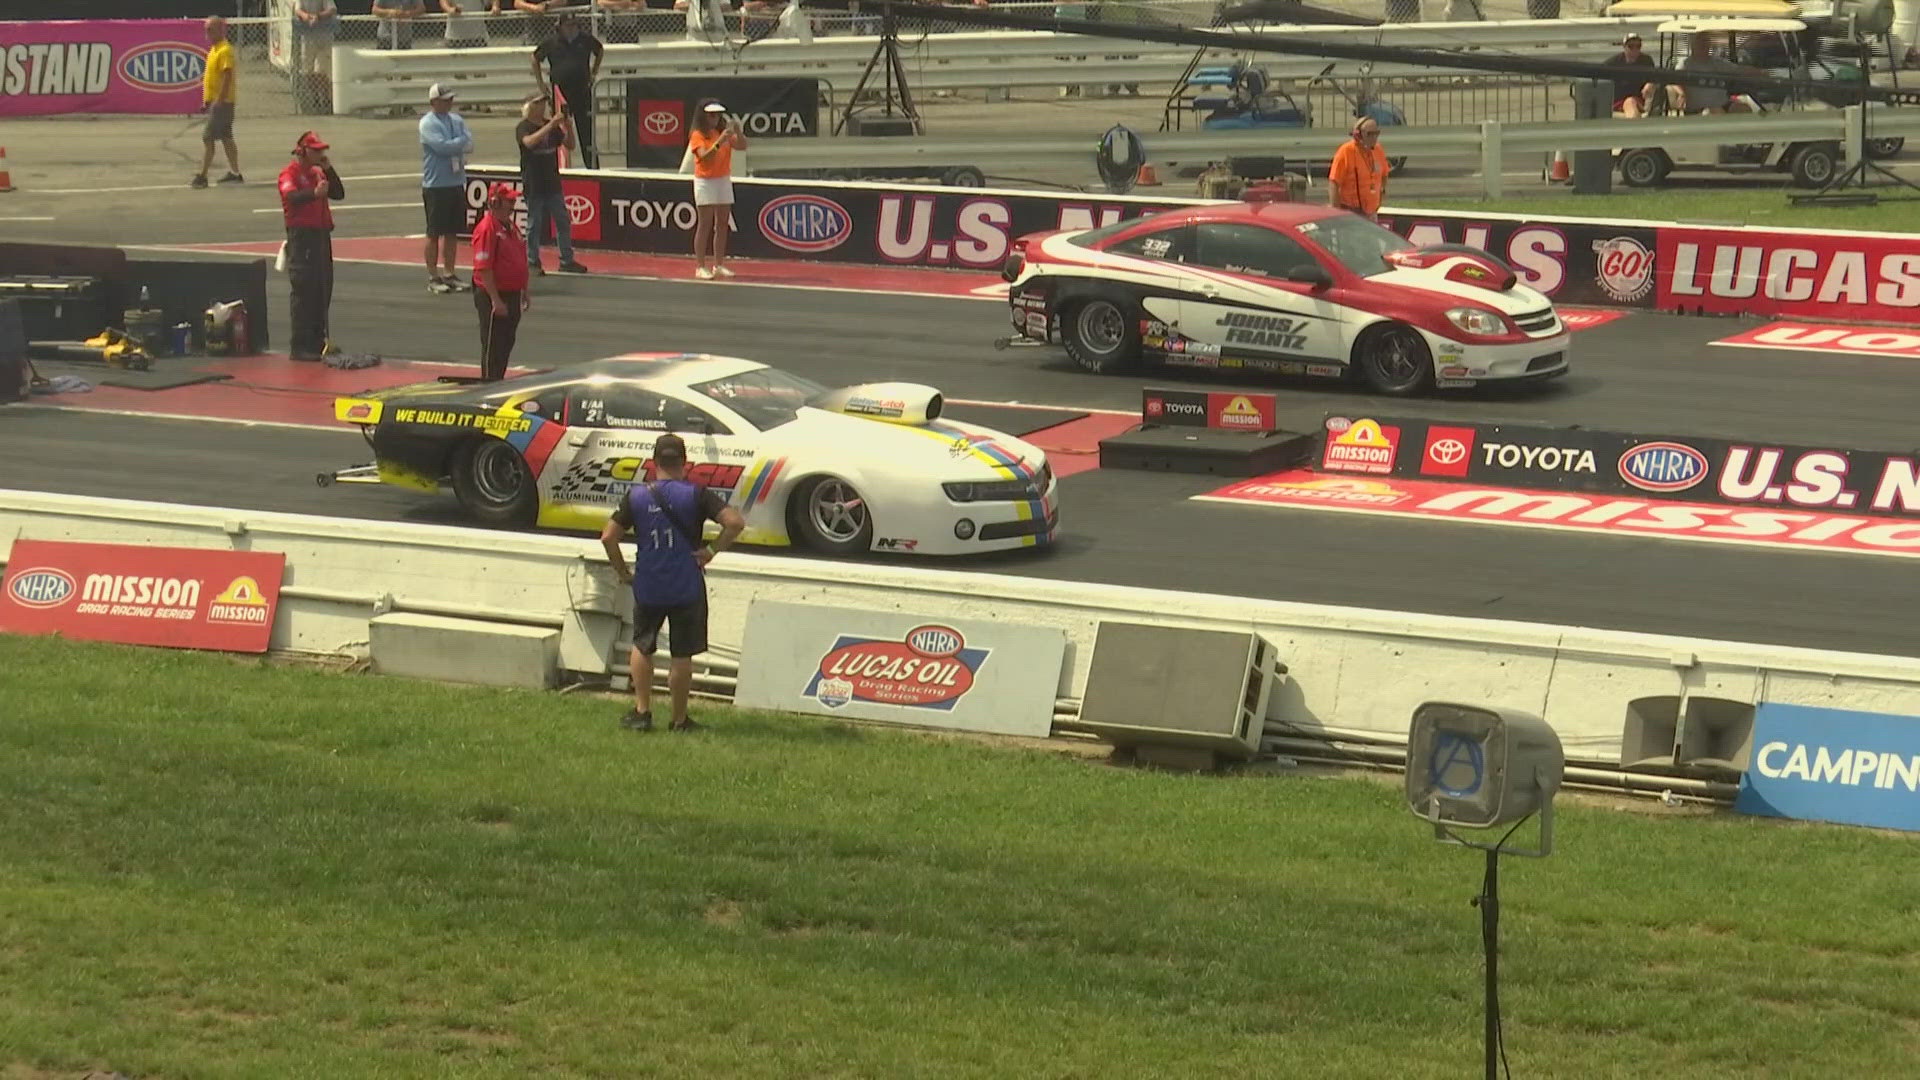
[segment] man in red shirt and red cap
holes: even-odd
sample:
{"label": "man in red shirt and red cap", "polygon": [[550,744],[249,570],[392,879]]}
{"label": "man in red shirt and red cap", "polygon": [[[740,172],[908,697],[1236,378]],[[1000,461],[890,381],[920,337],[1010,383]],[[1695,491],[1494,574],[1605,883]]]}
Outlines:
{"label": "man in red shirt and red cap", "polygon": [[310,130],[301,135],[294,146],[294,160],[279,174],[278,185],[286,231],[286,267],[290,282],[292,337],[290,351],[293,360],[319,361],[329,348],[328,322],[334,276],[331,237],[333,223],[329,202],[344,199],[344,184],[327,156],[328,145]]}
{"label": "man in red shirt and red cap", "polygon": [[496,181],[488,190],[487,211],[481,216],[472,235],[474,299],[480,325],[482,349],[482,378],[490,382],[505,378],[522,313],[531,306],[526,245],[514,220],[515,191],[510,185]]}

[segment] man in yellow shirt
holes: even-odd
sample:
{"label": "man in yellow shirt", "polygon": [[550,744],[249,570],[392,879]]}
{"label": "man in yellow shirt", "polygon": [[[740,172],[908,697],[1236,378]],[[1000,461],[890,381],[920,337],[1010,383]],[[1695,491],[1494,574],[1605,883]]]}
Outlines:
{"label": "man in yellow shirt", "polygon": [[210,46],[203,77],[203,109],[208,113],[203,135],[204,154],[201,169],[192,179],[191,187],[204,188],[208,186],[207,174],[213,160],[215,142],[223,143],[230,170],[219,182],[237,184],[245,182],[239,170],[237,148],[233,134],[237,74],[233,47],[227,36],[227,23],[223,17],[214,16],[206,19],[206,35]]}
{"label": "man in yellow shirt", "polygon": [[1370,117],[1362,117],[1355,122],[1350,141],[1342,145],[1335,154],[1328,177],[1330,204],[1362,215],[1374,219],[1384,199],[1389,169],[1386,154],[1379,144],[1380,125]]}

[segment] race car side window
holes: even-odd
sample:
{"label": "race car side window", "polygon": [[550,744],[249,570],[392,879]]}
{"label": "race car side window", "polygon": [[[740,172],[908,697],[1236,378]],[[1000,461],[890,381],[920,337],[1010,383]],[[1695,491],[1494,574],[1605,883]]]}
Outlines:
{"label": "race car side window", "polygon": [[1303,246],[1290,236],[1265,227],[1239,223],[1212,222],[1201,224],[1198,229],[1196,261],[1198,265],[1239,273],[1283,279],[1294,269],[1321,265]]}
{"label": "race car side window", "polygon": [[1143,234],[1117,243],[1105,249],[1112,253],[1153,259],[1170,262],[1185,263],[1192,262],[1194,227],[1183,225]]}
{"label": "race car side window", "polygon": [[605,384],[576,387],[570,396],[570,422],[578,426],[622,429],[668,431],[667,398],[631,385]]}
{"label": "race car side window", "polygon": [[666,403],[667,430],[688,434],[725,435],[731,434],[729,427],[704,410],[688,402],[670,399]]}

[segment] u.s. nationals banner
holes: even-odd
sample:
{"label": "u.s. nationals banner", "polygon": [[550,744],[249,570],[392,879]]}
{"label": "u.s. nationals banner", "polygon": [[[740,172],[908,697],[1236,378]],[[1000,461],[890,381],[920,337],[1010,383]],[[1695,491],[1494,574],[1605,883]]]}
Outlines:
{"label": "u.s. nationals banner", "polygon": [[284,554],[278,553],[22,539],[14,542],[0,587],[0,632],[54,634],[76,639],[261,654],[268,650],[284,571]]}
{"label": "u.s. nationals banner", "polygon": [[202,80],[208,48],[201,21],[185,19],[144,19],[140,20],[33,21],[0,22],[0,116],[53,115],[79,113],[190,114],[199,109],[202,97]]}

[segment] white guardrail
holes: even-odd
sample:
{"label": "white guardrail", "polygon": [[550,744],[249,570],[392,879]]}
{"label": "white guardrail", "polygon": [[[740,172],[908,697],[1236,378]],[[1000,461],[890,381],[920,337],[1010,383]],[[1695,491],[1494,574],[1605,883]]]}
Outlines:
{"label": "white guardrail", "polygon": [[[1517,157],[1541,158],[1556,151],[1615,150],[1635,147],[1704,148],[1734,144],[1821,141],[1839,142],[1844,157],[1866,117],[1862,106],[1775,113],[1516,123],[1486,121],[1478,125],[1385,128],[1380,143],[1390,156],[1430,161],[1467,161],[1479,164],[1486,198],[1501,197],[1503,163]],[[977,164],[998,175],[1017,175],[1021,169],[1038,165],[1083,164],[1091,170],[1098,133],[1077,139],[1012,135],[991,139],[857,138],[761,140],[752,146],[750,169],[768,173],[796,169]],[[1149,160],[1167,164],[1217,161],[1239,154],[1327,161],[1348,136],[1339,128],[1266,129],[1248,131],[1140,133]],[[1874,106],[1870,121],[1873,138],[1920,137],[1920,110]]]}
{"label": "white guardrail", "polygon": [[[949,618],[977,618],[1065,631],[1069,643],[1055,720],[1070,725],[1087,678],[1096,626],[1105,619],[1258,632],[1274,643],[1290,677],[1269,706],[1268,737],[1301,736],[1404,742],[1412,709],[1425,700],[1448,699],[1529,709],[1545,717],[1559,733],[1570,761],[1617,767],[1630,700],[1685,695],[1920,715],[1920,660],[1511,622],[1375,611],[953,571],[938,567],[859,566],[735,552],[710,567],[712,658],[702,681],[731,685],[751,600],[774,600]],[[287,566],[272,648],[315,655],[365,654],[373,615],[394,611],[561,629],[561,666],[594,679],[623,668],[631,596],[614,581],[597,543],[585,539],[0,490],[0,562],[18,539],[94,541],[283,552]]]}
{"label": "white guardrail", "polygon": [[[912,90],[990,89],[1086,82],[1144,82],[1176,79],[1196,52],[1195,48],[1044,32],[1002,31],[901,36],[901,55]],[[435,82],[452,83],[465,103],[517,104],[533,89],[527,47],[377,49],[338,43],[333,50],[332,79],[335,114],[347,115],[367,110],[423,107],[426,89]],[[693,40],[607,45],[600,72],[602,86],[632,77],[743,76],[818,78],[835,94],[851,93],[881,40],[873,35],[804,39],[769,37],[744,45]],[[1242,36],[1393,45],[1437,49],[1500,50],[1528,56],[1601,59],[1630,31],[1653,35],[1660,18],[1623,17],[1382,25],[1378,27],[1275,27]],[[1260,59],[1274,78],[1306,78],[1325,70],[1329,61],[1268,55]],[[1451,73],[1447,68],[1343,63],[1337,68],[1345,77]],[[1237,54],[1224,50],[1208,54],[1225,63]]]}

